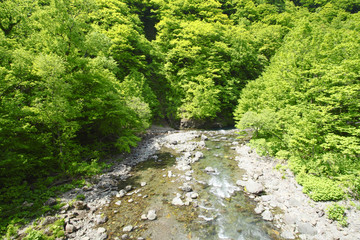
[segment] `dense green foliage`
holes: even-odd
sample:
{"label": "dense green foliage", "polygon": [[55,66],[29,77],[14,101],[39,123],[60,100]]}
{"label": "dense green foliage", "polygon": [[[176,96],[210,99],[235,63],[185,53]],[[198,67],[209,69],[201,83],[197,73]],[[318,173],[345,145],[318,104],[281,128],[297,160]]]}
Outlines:
{"label": "dense green foliage", "polygon": [[[74,185],[56,186],[60,179],[75,179],[99,173],[104,166],[99,160],[108,153],[129,151],[140,139],[139,135],[148,128],[153,120],[164,119],[175,125],[182,119],[229,122],[235,116],[237,127],[254,129],[252,143],[260,153],[287,159],[290,167],[297,175],[297,181],[304,186],[304,192],[315,200],[338,200],[347,196],[360,197],[360,43],[359,39],[360,23],[360,0],[115,0],[2,0],[0,4],[0,148],[0,205],[1,233],[10,221],[14,224],[52,210],[42,205],[47,198]],[[35,229],[31,234],[41,237]]]}
{"label": "dense green foliage", "polygon": [[329,4],[316,13],[312,14],[306,13],[296,22],[295,26],[285,38],[284,43],[276,53],[270,65],[257,80],[249,83],[242,92],[235,115],[238,120],[238,127],[252,127],[255,131],[255,142],[268,154],[286,158],[290,158],[289,165],[298,175],[298,182],[304,185],[304,190],[315,200],[324,200],[339,199],[343,197],[345,191],[355,196],[360,196],[360,164],[359,160],[360,152],[360,117],[359,113],[360,105],[360,70],[359,14],[350,14]]}

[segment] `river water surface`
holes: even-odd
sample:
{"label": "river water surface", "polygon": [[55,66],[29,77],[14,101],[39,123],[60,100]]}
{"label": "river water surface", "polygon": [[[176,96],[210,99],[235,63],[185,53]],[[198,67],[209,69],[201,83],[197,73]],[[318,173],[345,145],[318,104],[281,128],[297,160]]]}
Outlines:
{"label": "river water surface", "polygon": [[[126,196],[119,198],[115,197],[108,207],[101,209],[99,213],[106,215],[109,219],[104,226],[108,231],[109,239],[137,239],[141,237],[145,239],[163,240],[204,239],[232,239],[236,240],[245,239],[253,240],[280,239],[278,230],[270,223],[264,221],[254,213],[255,203],[244,194],[235,184],[236,180],[241,179],[244,172],[238,167],[235,158],[236,153],[234,149],[237,143],[241,144],[233,131],[221,131],[202,132],[209,137],[206,143],[206,148],[200,150],[205,156],[191,165],[191,171],[179,171],[175,166],[181,154],[176,153],[173,149],[163,148],[156,154],[134,168],[131,177],[121,184],[120,189],[130,185],[132,189]],[[179,188],[185,181],[192,187],[192,191],[198,193],[197,198],[183,206],[175,206],[171,204],[173,199],[179,195],[184,202],[186,193]],[[151,221],[140,218],[150,210],[156,210],[157,220]],[[216,171],[208,174],[203,170],[207,167],[211,167]],[[130,225],[134,228],[131,232],[124,232],[123,228]],[[146,186],[141,186],[141,182],[146,182]],[[200,141],[199,137],[192,141]]]}

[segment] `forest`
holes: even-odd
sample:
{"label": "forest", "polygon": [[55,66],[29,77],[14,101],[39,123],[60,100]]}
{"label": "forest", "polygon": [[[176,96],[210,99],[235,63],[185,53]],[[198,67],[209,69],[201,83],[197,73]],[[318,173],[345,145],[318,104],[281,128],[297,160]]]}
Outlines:
{"label": "forest", "polygon": [[131,151],[152,123],[164,121],[177,128],[189,126],[199,128],[219,126],[224,127],[235,126],[240,129],[252,128],[250,145],[263,155],[284,159],[284,166],[291,169],[306,193],[315,201],[339,200],[344,198],[360,199],[360,14],[360,0],[0,0],[0,234],[5,234],[8,226],[24,222],[51,209],[43,204],[49,197],[83,183],[83,178],[100,172],[106,165],[101,159],[110,154]]}

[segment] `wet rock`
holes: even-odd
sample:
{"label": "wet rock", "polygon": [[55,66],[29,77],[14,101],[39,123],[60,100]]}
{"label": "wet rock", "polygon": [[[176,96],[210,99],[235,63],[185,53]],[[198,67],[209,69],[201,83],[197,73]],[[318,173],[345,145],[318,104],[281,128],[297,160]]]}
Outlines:
{"label": "wet rock", "polygon": [[76,231],[77,230],[75,226],[69,223],[67,225],[66,223],[65,230],[66,234],[70,234]]}
{"label": "wet rock", "polygon": [[264,187],[260,184],[252,180],[248,180],[245,185],[246,190],[248,193],[255,194],[259,194],[264,191]]}
{"label": "wet rock", "polygon": [[214,173],[215,171],[212,167],[208,166],[210,167],[206,167],[204,171],[207,173]]}
{"label": "wet rock", "polygon": [[49,206],[57,205],[56,204],[57,202],[55,198],[49,198],[44,204],[44,205]]}
{"label": "wet rock", "polygon": [[295,237],[293,233],[294,232],[288,231],[284,231],[283,233],[282,231],[281,237],[285,239],[290,240],[295,239]]}
{"label": "wet rock", "polygon": [[79,210],[83,210],[87,208],[86,202],[85,204],[83,201],[76,201],[74,204],[75,209]]}
{"label": "wet rock", "polygon": [[302,234],[312,235],[312,236],[317,234],[317,230],[309,223],[298,222],[298,231]]}
{"label": "wet rock", "polygon": [[142,182],[140,183],[141,187],[143,187],[147,185],[147,183],[146,182]]}
{"label": "wet rock", "polygon": [[131,232],[133,230],[133,226],[131,225],[129,225],[123,228],[123,232]]}
{"label": "wet rock", "polygon": [[106,223],[108,221],[108,217],[106,216],[97,215],[96,219],[96,223],[97,225]]}
{"label": "wet rock", "polygon": [[274,217],[273,218],[273,214],[268,210],[265,210],[262,214],[262,218],[267,221],[272,221]]}
{"label": "wet rock", "polygon": [[151,221],[155,220],[157,218],[156,211],[154,210],[149,210],[147,215],[147,219]]}

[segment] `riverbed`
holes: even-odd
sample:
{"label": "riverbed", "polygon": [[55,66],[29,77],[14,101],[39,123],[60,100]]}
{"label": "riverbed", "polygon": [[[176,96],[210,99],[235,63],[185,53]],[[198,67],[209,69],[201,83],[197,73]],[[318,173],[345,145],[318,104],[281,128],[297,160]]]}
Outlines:
{"label": "riverbed", "polygon": [[296,183],[293,175],[289,169],[276,170],[275,166],[283,161],[257,155],[246,143],[238,139],[237,130],[219,130],[215,131],[167,131],[147,138],[127,156],[119,156],[122,161],[114,164],[112,169],[88,182],[92,186],[73,190],[63,196],[62,201],[69,201],[79,194],[86,196],[81,206],[85,207],[63,210],[60,216],[65,218],[68,239],[160,239],[321,239],[360,239],[360,212],[345,201],[339,203],[349,206],[346,211],[349,225],[346,229],[326,218],[325,209],[331,202],[314,202],[302,193],[302,187]]}

